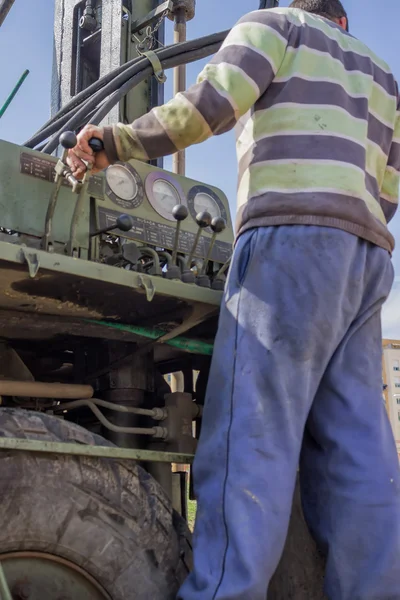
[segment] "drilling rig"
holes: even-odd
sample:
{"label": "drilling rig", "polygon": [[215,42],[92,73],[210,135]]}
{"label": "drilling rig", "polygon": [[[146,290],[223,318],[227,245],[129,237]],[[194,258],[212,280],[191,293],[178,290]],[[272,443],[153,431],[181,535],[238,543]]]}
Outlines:
{"label": "drilling rig", "polygon": [[[186,42],[186,22],[195,16],[195,0],[55,0],[55,49],[50,120],[22,146],[0,141],[0,485],[3,501],[0,534],[0,595],[3,599],[48,600],[172,600],[192,566],[190,534],[187,524],[187,495],[194,496],[186,467],[195,455],[219,310],[233,245],[232,220],[226,195],[213,185],[184,177],[185,155],[174,156],[173,172],[164,171],[162,161],[115,163],[103,173],[76,181],[66,163],[67,150],[76,144],[76,134],[85,123],[129,122],[162,103],[166,69],[174,68],[174,92],[185,88],[185,64],[216,53],[227,32]],[[322,600],[322,563],[308,534],[297,496],[285,555],[270,588],[268,600]],[[167,20],[174,21],[174,46],[163,47]],[[278,5],[276,1],[261,0],[261,9]]]}

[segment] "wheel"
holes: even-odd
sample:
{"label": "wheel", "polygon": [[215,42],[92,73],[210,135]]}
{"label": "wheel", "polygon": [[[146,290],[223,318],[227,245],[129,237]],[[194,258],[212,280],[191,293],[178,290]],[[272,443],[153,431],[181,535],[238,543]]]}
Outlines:
{"label": "wheel", "polygon": [[[14,600],[173,600],[191,567],[190,535],[185,523],[173,511],[169,500],[157,482],[137,464],[128,461],[0,450],[0,496],[2,500],[0,524],[0,560]],[[15,409],[0,409],[0,437],[12,437],[113,446],[104,439],[74,424],[47,415]]]}

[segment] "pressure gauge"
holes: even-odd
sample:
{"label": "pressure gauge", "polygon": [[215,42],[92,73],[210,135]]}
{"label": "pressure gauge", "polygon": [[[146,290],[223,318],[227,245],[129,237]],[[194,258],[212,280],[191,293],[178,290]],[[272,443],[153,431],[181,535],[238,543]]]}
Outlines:
{"label": "pressure gauge", "polygon": [[140,177],[134,168],[128,163],[117,163],[108,167],[106,174],[106,195],[116,204],[122,208],[127,209],[133,209],[139,207],[143,200],[143,186]]}
{"label": "pressure gauge", "polygon": [[195,196],[194,201],[194,207],[197,214],[201,212],[208,212],[213,218],[217,217],[221,217],[221,212],[217,202],[212,196],[204,192],[200,192]]}
{"label": "pressure gauge", "polygon": [[170,221],[175,221],[172,211],[175,206],[182,204],[187,206],[187,201],[183,191],[178,181],[167,173],[163,172],[154,171],[147,177],[145,185],[148,198],[151,205],[156,212],[164,218]]}
{"label": "pressure gauge", "polygon": [[[196,185],[189,191],[188,198],[188,207],[192,217],[196,220],[196,215],[202,212],[208,212],[213,218],[218,217],[222,217],[228,224],[228,218],[227,211],[220,197],[209,187],[202,185]],[[205,231],[211,231],[208,227]]]}
{"label": "pressure gauge", "polygon": [[153,187],[153,196],[157,204],[161,205],[163,208],[169,212],[172,212],[173,208],[178,204],[180,204],[179,194],[175,187],[165,180],[159,179],[154,182]]}

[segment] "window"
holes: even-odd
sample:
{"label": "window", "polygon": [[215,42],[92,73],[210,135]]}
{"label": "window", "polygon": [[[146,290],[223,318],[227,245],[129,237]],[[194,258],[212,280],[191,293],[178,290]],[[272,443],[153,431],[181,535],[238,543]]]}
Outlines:
{"label": "window", "polygon": [[396,371],[400,371],[400,361],[398,360],[393,360],[393,370]]}
{"label": "window", "polygon": [[395,388],[400,388],[400,377],[395,377],[394,380],[394,384]]}
{"label": "window", "polygon": [[398,405],[400,405],[400,397],[397,397],[396,400]]}

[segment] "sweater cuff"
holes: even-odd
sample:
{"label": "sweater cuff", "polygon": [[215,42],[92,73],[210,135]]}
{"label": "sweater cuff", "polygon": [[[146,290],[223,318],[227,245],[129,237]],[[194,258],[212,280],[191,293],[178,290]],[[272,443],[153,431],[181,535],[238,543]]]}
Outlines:
{"label": "sweater cuff", "polygon": [[112,164],[120,160],[119,158],[116,145],[112,127],[106,126],[103,130],[103,138],[104,148],[108,161]]}

